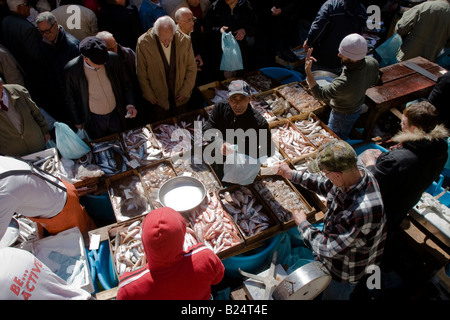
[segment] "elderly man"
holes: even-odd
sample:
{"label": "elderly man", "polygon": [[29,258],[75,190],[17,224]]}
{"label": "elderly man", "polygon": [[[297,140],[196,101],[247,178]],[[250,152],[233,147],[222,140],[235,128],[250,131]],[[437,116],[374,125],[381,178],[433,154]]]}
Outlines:
{"label": "elderly man", "polygon": [[62,26],[58,24],[55,16],[50,12],[42,12],[37,16],[35,21],[38,29],[42,35],[41,48],[42,53],[47,63],[47,71],[45,75],[48,77],[48,90],[51,94],[45,96],[44,108],[52,117],[58,121],[66,123],[70,123],[70,118],[65,108],[64,85],[64,66],[71,60],[79,55],[79,48],[78,50],[79,41],[72,35],[66,32]]}
{"label": "elderly man", "polygon": [[81,55],[71,60],[65,67],[66,93],[66,102],[72,118],[72,124],[79,129],[85,129],[92,140],[112,134],[120,132],[127,128],[126,118],[134,118],[138,114],[135,105],[135,97],[129,72],[124,67],[118,55],[108,51],[104,40],[93,36],[81,40],[79,47]]}
{"label": "elderly man", "polygon": [[372,57],[366,56],[367,52],[367,43],[364,37],[355,33],[347,36],[340,43],[338,56],[341,60],[344,67],[341,74],[330,83],[323,86],[317,84],[312,73],[312,67],[313,61],[316,62],[315,58],[311,56],[313,49],[308,49],[308,53],[305,61],[305,71],[309,87],[316,98],[323,101],[329,101],[332,110],[329,117],[328,123],[328,127],[340,137],[344,140],[347,139],[363,108],[366,90],[377,83],[380,79],[379,74],[379,63]]}
{"label": "elderly man", "polygon": [[187,110],[195,83],[197,71],[197,66],[195,60],[190,38],[186,37],[178,30],[174,21],[168,15],[157,19],[154,26],[139,38],[136,50],[137,68],[137,76],[145,99],[153,105],[151,111],[154,117],[152,121],[161,120],[183,112]]}
{"label": "elderly man", "polygon": [[332,277],[331,283],[323,293],[323,299],[340,300],[347,300],[359,281],[365,276],[367,267],[380,264],[386,238],[386,219],[383,208],[382,197],[377,183],[373,175],[366,168],[357,166],[357,156],[353,148],[343,140],[334,140],[321,146],[317,158],[310,163],[309,169],[312,173],[305,171],[294,171],[283,161],[277,172],[289,180],[321,195],[327,197],[327,206],[323,222],[323,232],[314,227],[306,220],[306,214],[302,211],[294,211],[294,218],[303,237],[305,244],[312,250],[316,260],[322,263],[330,273]]}

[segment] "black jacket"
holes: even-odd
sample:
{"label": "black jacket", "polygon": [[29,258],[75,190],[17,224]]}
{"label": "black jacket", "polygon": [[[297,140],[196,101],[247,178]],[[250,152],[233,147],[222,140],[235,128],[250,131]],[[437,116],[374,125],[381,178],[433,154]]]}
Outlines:
{"label": "black jacket", "polygon": [[391,231],[400,224],[407,214],[409,210],[418,202],[423,192],[431,185],[433,181],[439,177],[447,160],[447,150],[448,146],[445,138],[448,136],[447,130],[440,125],[426,135],[423,131],[412,133],[401,133],[395,136],[394,140],[400,142],[401,146],[386,153],[381,155],[377,160],[376,165],[368,167],[377,180],[381,192],[387,218],[388,231]]}
{"label": "black jacket", "polygon": [[[231,144],[241,145],[242,146],[245,141],[244,149],[240,148],[237,150],[241,153],[254,157],[250,143],[255,141],[249,135],[245,135],[248,129],[254,129],[257,134],[256,135],[258,147],[258,158],[265,155],[270,156],[274,154],[274,146],[272,141],[268,123],[259,113],[249,105],[247,110],[243,115],[236,116],[232,110],[228,102],[221,102],[215,105],[208,119],[203,128],[204,133],[210,129],[217,129],[221,134],[223,139]],[[244,132],[244,137],[240,136],[237,131],[235,135],[229,135],[227,140],[227,129],[231,129],[235,130],[242,129]]]}
{"label": "black jacket", "polygon": [[[66,105],[70,113],[73,125],[84,124],[85,128],[89,128],[90,120],[88,86],[87,79],[84,72],[84,61],[81,55],[69,61],[65,67],[65,77]],[[132,83],[129,72],[125,68],[117,54],[109,52],[109,60],[105,66],[107,75],[111,83],[112,89],[115,95],[117,105],[116,107],[123,125],[124,130],[126,127],[125,116],[127,112],[125,107],[130,104],[136,106]]]}
{"label": "black jacket", "polygon": [[450,96],[450,72],[448,72],[442,76],[441,76],[428,97],[428,101],[435,106],[439,113],[439,117],[441,121],[446,127],[446,128],[450,129],[450,110],[449,106]]}

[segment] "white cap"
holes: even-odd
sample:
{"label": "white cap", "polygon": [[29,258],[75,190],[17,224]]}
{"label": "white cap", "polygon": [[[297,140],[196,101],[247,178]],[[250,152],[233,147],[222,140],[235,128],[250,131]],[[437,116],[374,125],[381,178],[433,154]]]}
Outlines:
{"label": "white cap", "polygon": [[352,60],[361,60],[366,56],[368,48],[367,43],[364,37],[356,33],[352,33],[354,34],[347,35],[341,42],[339,47],[339,51],[343,56]]}

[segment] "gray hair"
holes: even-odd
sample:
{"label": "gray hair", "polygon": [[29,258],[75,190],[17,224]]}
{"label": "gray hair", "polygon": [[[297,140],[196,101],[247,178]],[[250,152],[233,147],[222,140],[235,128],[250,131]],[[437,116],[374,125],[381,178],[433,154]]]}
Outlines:
{"label": "gray hair", "polygon": [[107,31],[101,31],[97,33],[96,36],[97,37],[101,39],[106,40],[104,39],[114,38],[113,34]]}
{"label": "gray hair", "polygon": [[51,25],[53,25],[56,21],[57,23],[56,18],[54,14],[48,11],[47,11],[40,13],[35,20],[36,24],[46,21],[47,22]]}
{"label": "gray hair", "polygon": [[166,15],[166,16],[159,17],[155,22],[153,26],[154,32],[158,37],[159,35],[159,30],[162,29],[167,29],[171,28],[173,30],[173,34],[175,35],[177,28],[175,21],[169,16]]}
{"label": "gray hair", "polygon": [[17,11],[17,8],[18,6],[23,4],[24,2],[24,0],[7,0],[7,4],[10,10],[13,11]]}

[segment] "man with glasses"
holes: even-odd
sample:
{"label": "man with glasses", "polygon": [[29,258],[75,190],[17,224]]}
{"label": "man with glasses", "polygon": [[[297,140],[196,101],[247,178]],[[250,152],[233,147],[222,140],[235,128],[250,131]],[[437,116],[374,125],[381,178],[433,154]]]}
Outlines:
{"label": "man with glasses", "polygon": [[374,177],[366,168],[357,166],[357,155],[353,148],[343,140],[334,140],[321,146],[316,158],[310,162],[309,169],[312,173],[305,171],[294,171],[285,163],[280,163],[277,173],[297,184],[298,184],[327,198],[327,206],[323,222],[323,232],[314,227],[306,220],[306,214],[302,211],[294,211],[294,218],[304,239],[305,245],[311,248],[316,260],[322,263],[333,277],[329,286],[323,292],[322,299],[330,300],[345,300],[349,298],[357,283],[365,277],[367,268],[379,264],[383,252],[386,236],[386,220],[380,190]]}
{"label": "man with glasses", "polygon": [[35,21],[38,29],[42,35],[42,40],[40,44],[42,53],[47,63],[47,68],[45,76],[47,76],[48,85],[46,89],[46,100],[44,106],[45,110],[54,118],[58,121],[66,123],[70,123],[70,118],[65,107],[64,86],[64,66],[71,60],[79,55],[79,51],[78,47],[79,41],[72,35],[65,30],[58,22],[55,16],[50,12],[42,12],[37,16]]}

